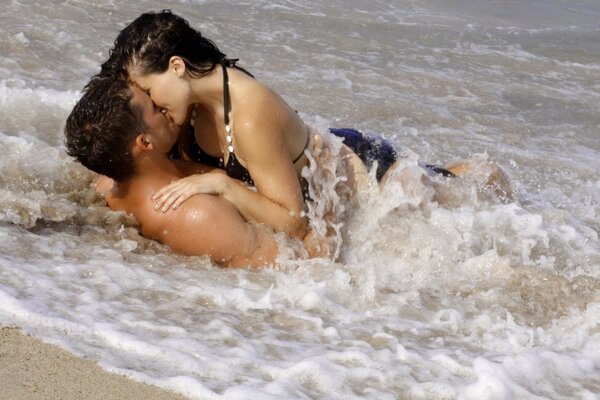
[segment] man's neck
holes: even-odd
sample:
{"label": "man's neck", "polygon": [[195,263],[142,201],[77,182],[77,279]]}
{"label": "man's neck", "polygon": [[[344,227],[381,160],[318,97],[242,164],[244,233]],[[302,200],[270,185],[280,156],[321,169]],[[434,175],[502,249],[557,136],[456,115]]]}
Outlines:
{"label": "man's neck", "polygon": [[136,171],[133,177],[118,183],[114,188],[112,193],[113,199],[119,201],[121,208],[127,208],[130,203],[138,203],[143,199],[149,198],[148,193],[152,194],[161,187],[176,179],[183,177],[183,175],[173,160],[171,160],[165,156],[146,156],[136,163]]}
{"label": "man's neck", "polygon": [[150,177],[161,177],[166,176],[171,179],[175,176],[182,177],[181,173],[174,161],[175,160],[170,159],[165,155],[149,155],[140,159],[136,164],[136,173],[133,179],[138,180],[144,180]]}

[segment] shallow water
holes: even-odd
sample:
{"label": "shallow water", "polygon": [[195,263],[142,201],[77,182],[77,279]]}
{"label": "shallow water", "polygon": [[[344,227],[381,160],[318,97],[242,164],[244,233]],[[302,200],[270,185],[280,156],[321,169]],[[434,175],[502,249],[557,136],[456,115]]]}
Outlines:
{"label": "shallow water", "polygon": [[[6,2],[0,22],[0,319],[116,371],[200,399],[290,398],[455,399],[595,399],[600,391],[600,153],[600,7],[595,1],[472,1],[310,2],[134,1]],[[132,218],[109,211],[88,186],[95,176],[65,156],[62,135],[63,124],[88,77],[97,71],[120,28],[143,11],[167,7],[181,14],[231,56],[280,93],[316,129],[347,126],[381,134],[408,151],[401,170],[414,173],[418,161],[442,163],[468,158],[482,166],[487,159],[501,166],[511,180],[517,200],[505,203],[478,191],[475,182],[461,179],[452,190],[464,202],[458,207],[441,207],[417,178],[363,194],[357,207],[347,209],[339,261],[283,259],[281,271],[222,270],[202,257],[181,257],[139,236]],[[320,196],[336,199],[325,181]]]}

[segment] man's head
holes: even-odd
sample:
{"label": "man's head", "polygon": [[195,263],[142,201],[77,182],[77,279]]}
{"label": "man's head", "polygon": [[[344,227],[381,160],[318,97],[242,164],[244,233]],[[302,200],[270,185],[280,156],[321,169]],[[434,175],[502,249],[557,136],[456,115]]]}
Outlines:
{"label": "man's head", "polygon": [[130,87],[124,79],[104,77],[95,77],[85,87],[83,96],[77,103],[67,119],[65,130],[67,152],[90,170],[122,182],[132,177],[136,171],[136,149],[161,151],[165,155],[176,140],[177,136],[173,126],[153,103],[145,93],[136,87]]}
{"label": "man's head", "polygon": [[132,143],[137,134],[145,130],[141,116],[141,110],[136,110],[131,103],[133,95],[125,80],[117,80],[106,77],[92,79],[84,89],[84,93],[73,109],[66,122],[65,131],[67,152],[90,170],[110,177],[118,181],[122,181],[131,177],[136,172],[131,152]]}

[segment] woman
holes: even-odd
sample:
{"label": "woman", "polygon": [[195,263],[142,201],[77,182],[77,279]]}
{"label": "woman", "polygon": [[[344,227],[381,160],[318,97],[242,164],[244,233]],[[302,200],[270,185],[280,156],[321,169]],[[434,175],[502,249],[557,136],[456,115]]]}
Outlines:
{"label": "woman", "polygon": [[[191,124],[190,134],[181,136],[179,153],[202,163],[224,169],[226,174],[217,172],[191,176],[172,183],[155,194],[156,208],[166,212],[170,208],[176,208],[191,195],[202,193],[221,195],[235,205],[245,219],[261,223],[299,239],[304,238],[307,228],[307,220],[303,215],[304,201],[301,172],[308,162],[305,152],[313,134],[294,110],[278,95],[224,55],[212,42],[190,27],[187,21],[167,11],[143,14],[124,29],[117,38],[109,60],[103,66],[103,73],[125,69],[132,81],[149,94],[155,104],[178,125]],[[397,156],[393,148],[385,142],[365,137],[358,131],[344,129],[330,131],[341,138],[352,151],[343,145],[343,152],[349,160],[350,169],[361,170],[361,158],[369,168],[373,160],[378,160],[377,179],[381,181],[385,173],[395,161]],[[428,165],[429,171],[451,175],[450,171]]]}
{"label": "woman", "polygon": [[[173,183],[156,194],[156,208],[165,211],[171,207],[176,208],[189,196],[198,193],[218,194],[233,203],[247,220],[256,221],[300,239],[306,234],[307,222],[302,213],[304,199],[299,177],[302,169],[308,162],[304,152],[309,142],[310,130],[282,98],[224,56],[212,42],[190,27],[187,21],[167,11],[143,14],[123,30],[115,42],[109,61],[103,65],[103,72],[124,66],[132,81],[149,94],[154,102],[178,125],[186,125],[190,114],[191,133],[180,140],[182,153],[205,164],[224,168],[227,174],[215,173],[193,176]],[[255,192],[248,185],[257,187]]]}

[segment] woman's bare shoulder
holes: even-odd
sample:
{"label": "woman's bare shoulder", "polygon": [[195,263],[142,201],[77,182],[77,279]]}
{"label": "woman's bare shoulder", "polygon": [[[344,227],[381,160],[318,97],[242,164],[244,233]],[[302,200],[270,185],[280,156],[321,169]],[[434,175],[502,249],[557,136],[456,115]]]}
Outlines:
{"label": "woman's bare shoulder", "polygon": [[294,112],[281,95],[264,83],[253,79],[245,79],[240,81],[238,88],[239,88],[234,99],[235,101],[232,105],[233,112],[238,116],[242,116],[246,119],[251,119],[261,120],[265,115],[274,114],[280,117],[285,116],[290,112]]}

